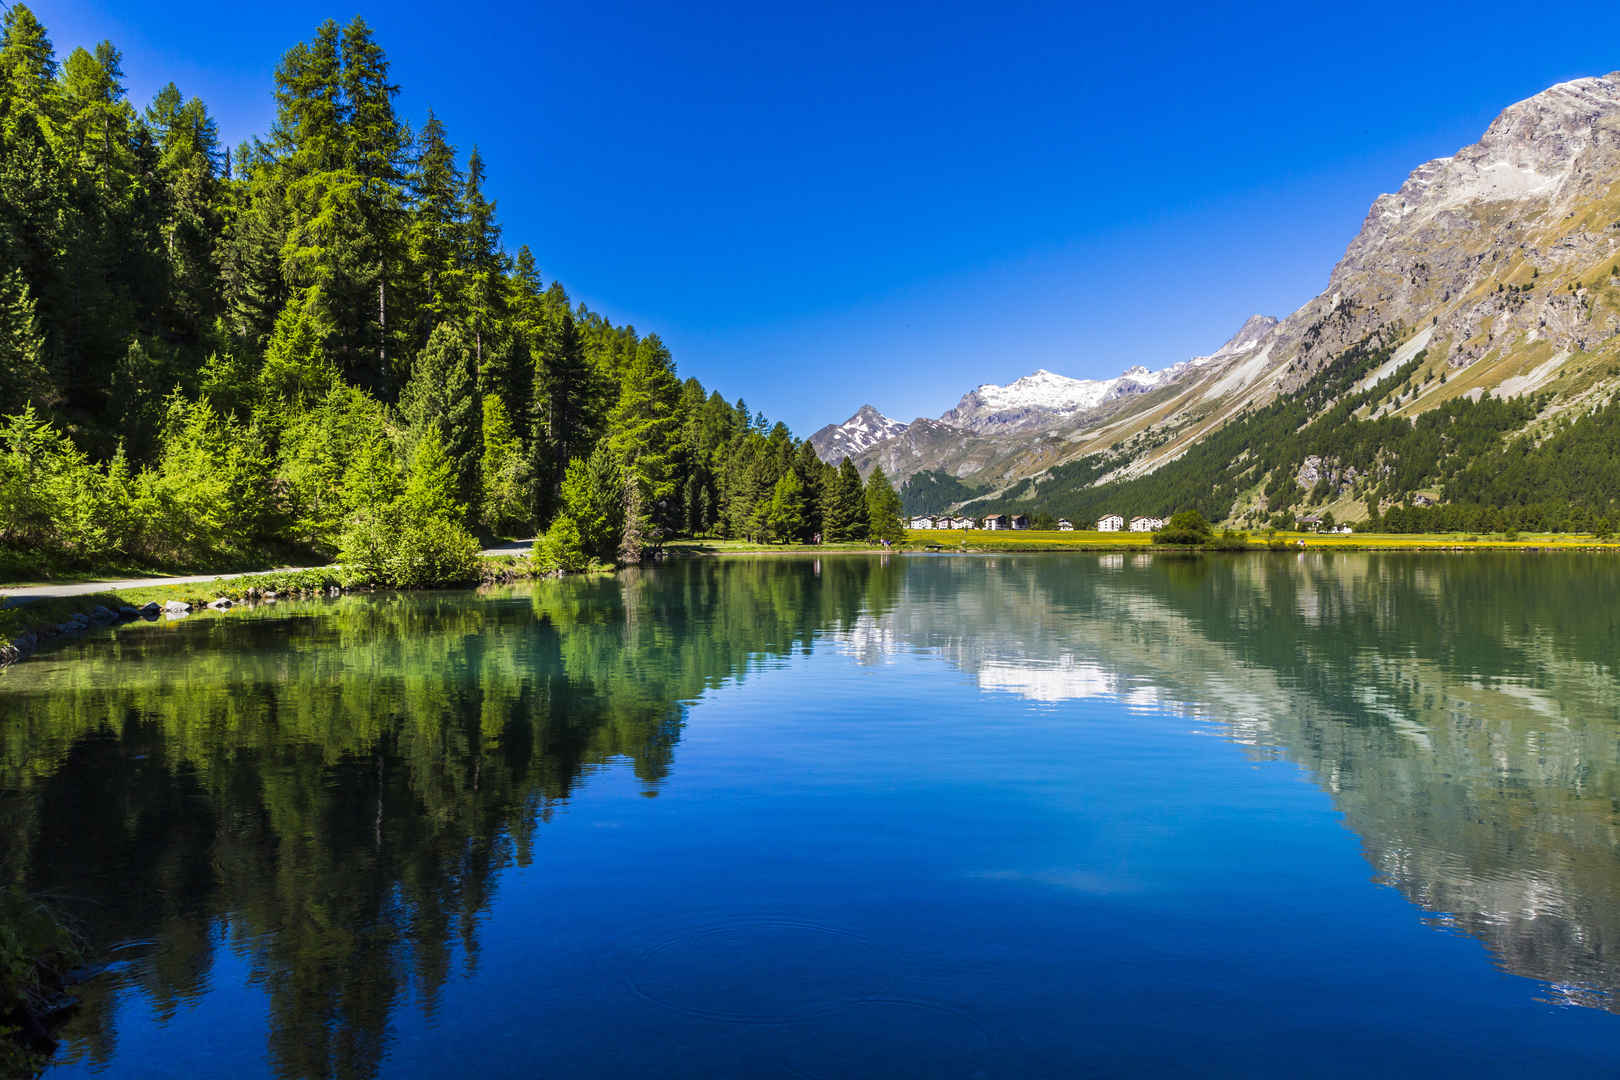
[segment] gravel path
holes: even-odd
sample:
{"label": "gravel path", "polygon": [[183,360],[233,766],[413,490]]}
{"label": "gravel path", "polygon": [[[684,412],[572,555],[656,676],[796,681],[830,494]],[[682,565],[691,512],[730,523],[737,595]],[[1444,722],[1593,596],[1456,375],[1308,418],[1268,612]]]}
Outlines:
{"label": "gravel path", "polygon": [[[286,567],[273,570],[260,570],[241,573],[211,574],[52,584],[14,588],[0,587],[0,598],[8,603],[14,600],[52,599],[128,589],[163,585],[192,584],[237,578],[256,574],[314,568],[304,567]],[[532,540],[485,549],[480,555],[487,556],[528,554],[532,546]]]}

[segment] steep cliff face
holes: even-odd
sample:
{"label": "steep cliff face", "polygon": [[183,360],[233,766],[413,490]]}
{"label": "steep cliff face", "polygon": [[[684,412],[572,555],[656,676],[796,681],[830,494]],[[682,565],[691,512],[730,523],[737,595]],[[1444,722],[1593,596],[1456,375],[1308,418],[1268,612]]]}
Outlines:
{"label": "steep cliff face", "polygon": [[[1547,395],[1532,427],[1606,399],[1620,386],[1620,82],[1619,73],[1562,83],[1504,110],[1477,143],[1418,167],[1395,193],[1379,196],[1320,294],[1280,322],[1256,316],[1217,352],[1153,373],[1128,372],[1115,381],[1068,380],[1044,372],[1006,387],[979,387],[941,420],[964,431],[963,448],[982,436],[1039,434],[1018,451],[956,455],[954,474],[1003,491],[1062,462],[1105,452],[1111,465],[1098,482],[1150,473],[1246,411],[1300,386],[1348,348],[1374,335],[1402,346],[1382,374],[1421,356],[1409,391],[1378,405],[1373,415],[1415,416],[1460,397]],[[937,439],[930,455],[905,454],[923,469],[954,456]],[[867,449],[862,463],[885,455],[881,442]],[[970,467],[982,463],[992,471],[976,476]],[[1081,402],[1078,384],[1096,397]]]}

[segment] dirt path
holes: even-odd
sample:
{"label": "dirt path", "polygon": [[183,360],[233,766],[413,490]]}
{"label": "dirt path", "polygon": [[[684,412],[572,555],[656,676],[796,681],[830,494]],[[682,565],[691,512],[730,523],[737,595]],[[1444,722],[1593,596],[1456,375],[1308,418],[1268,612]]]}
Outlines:
{"label": "dirt path", "polygon": [[[286,567],[238,573],[196,575],[50,584],[15,588],[0,587],[0,597],[7,603],[16,600],[54,599],[135,588],[168,585],[193,584],[251,576],[256,574],[315,568],[311,567]],[[527,554],[531,550],[532,540],[485,549],[480,554],[484,556],[517,555]]]}

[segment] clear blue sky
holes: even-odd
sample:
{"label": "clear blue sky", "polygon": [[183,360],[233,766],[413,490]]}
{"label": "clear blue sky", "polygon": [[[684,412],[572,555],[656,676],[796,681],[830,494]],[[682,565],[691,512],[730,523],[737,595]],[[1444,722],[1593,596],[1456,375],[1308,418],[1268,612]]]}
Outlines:
{"label": "clear blue sky", "polygon": [[281,53],[327,17],[366,16],[392,61],[402,114],[416,124],[432,105],[463,152],[477,142],[487,160],[509,247],[528,242],[546,273],[596,309],[667,339],[682,370],[806,433],[868,401],[897,418],[939,414],[972,386],[1046,368],[1078,377],[1110,375],[1135,362],[1156,367],[1216,348],[1251,312],[1285,315],[1319,290],[1377,194],[1396,188],[1414,165],[1474,141],[1501,108],[1561,80],[1620,69],[1620,8],[1614,5],[1368,4],[985,4],[565,3],[221,4],[35,0],[60,54],[106,37],[123,49],[131,96],[141,105],[169,78],[210,104],[229,143],[268,129],[272,71]]}

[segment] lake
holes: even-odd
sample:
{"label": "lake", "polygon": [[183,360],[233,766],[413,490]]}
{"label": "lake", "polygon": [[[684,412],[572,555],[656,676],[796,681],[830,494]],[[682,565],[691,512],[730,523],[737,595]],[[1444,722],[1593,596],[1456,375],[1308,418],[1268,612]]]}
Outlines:
{"label": "lake", "polygon": [[727,559],[487,591],[356,596],[106,631],[0,674],[0,871],[56,903],[102,951],[49,1076],[412,1077],[933,1077],[1506,1075],[1620,1070],[1620,563],[1604,556],[1288,554],[1199,557],[1111,554]]}

